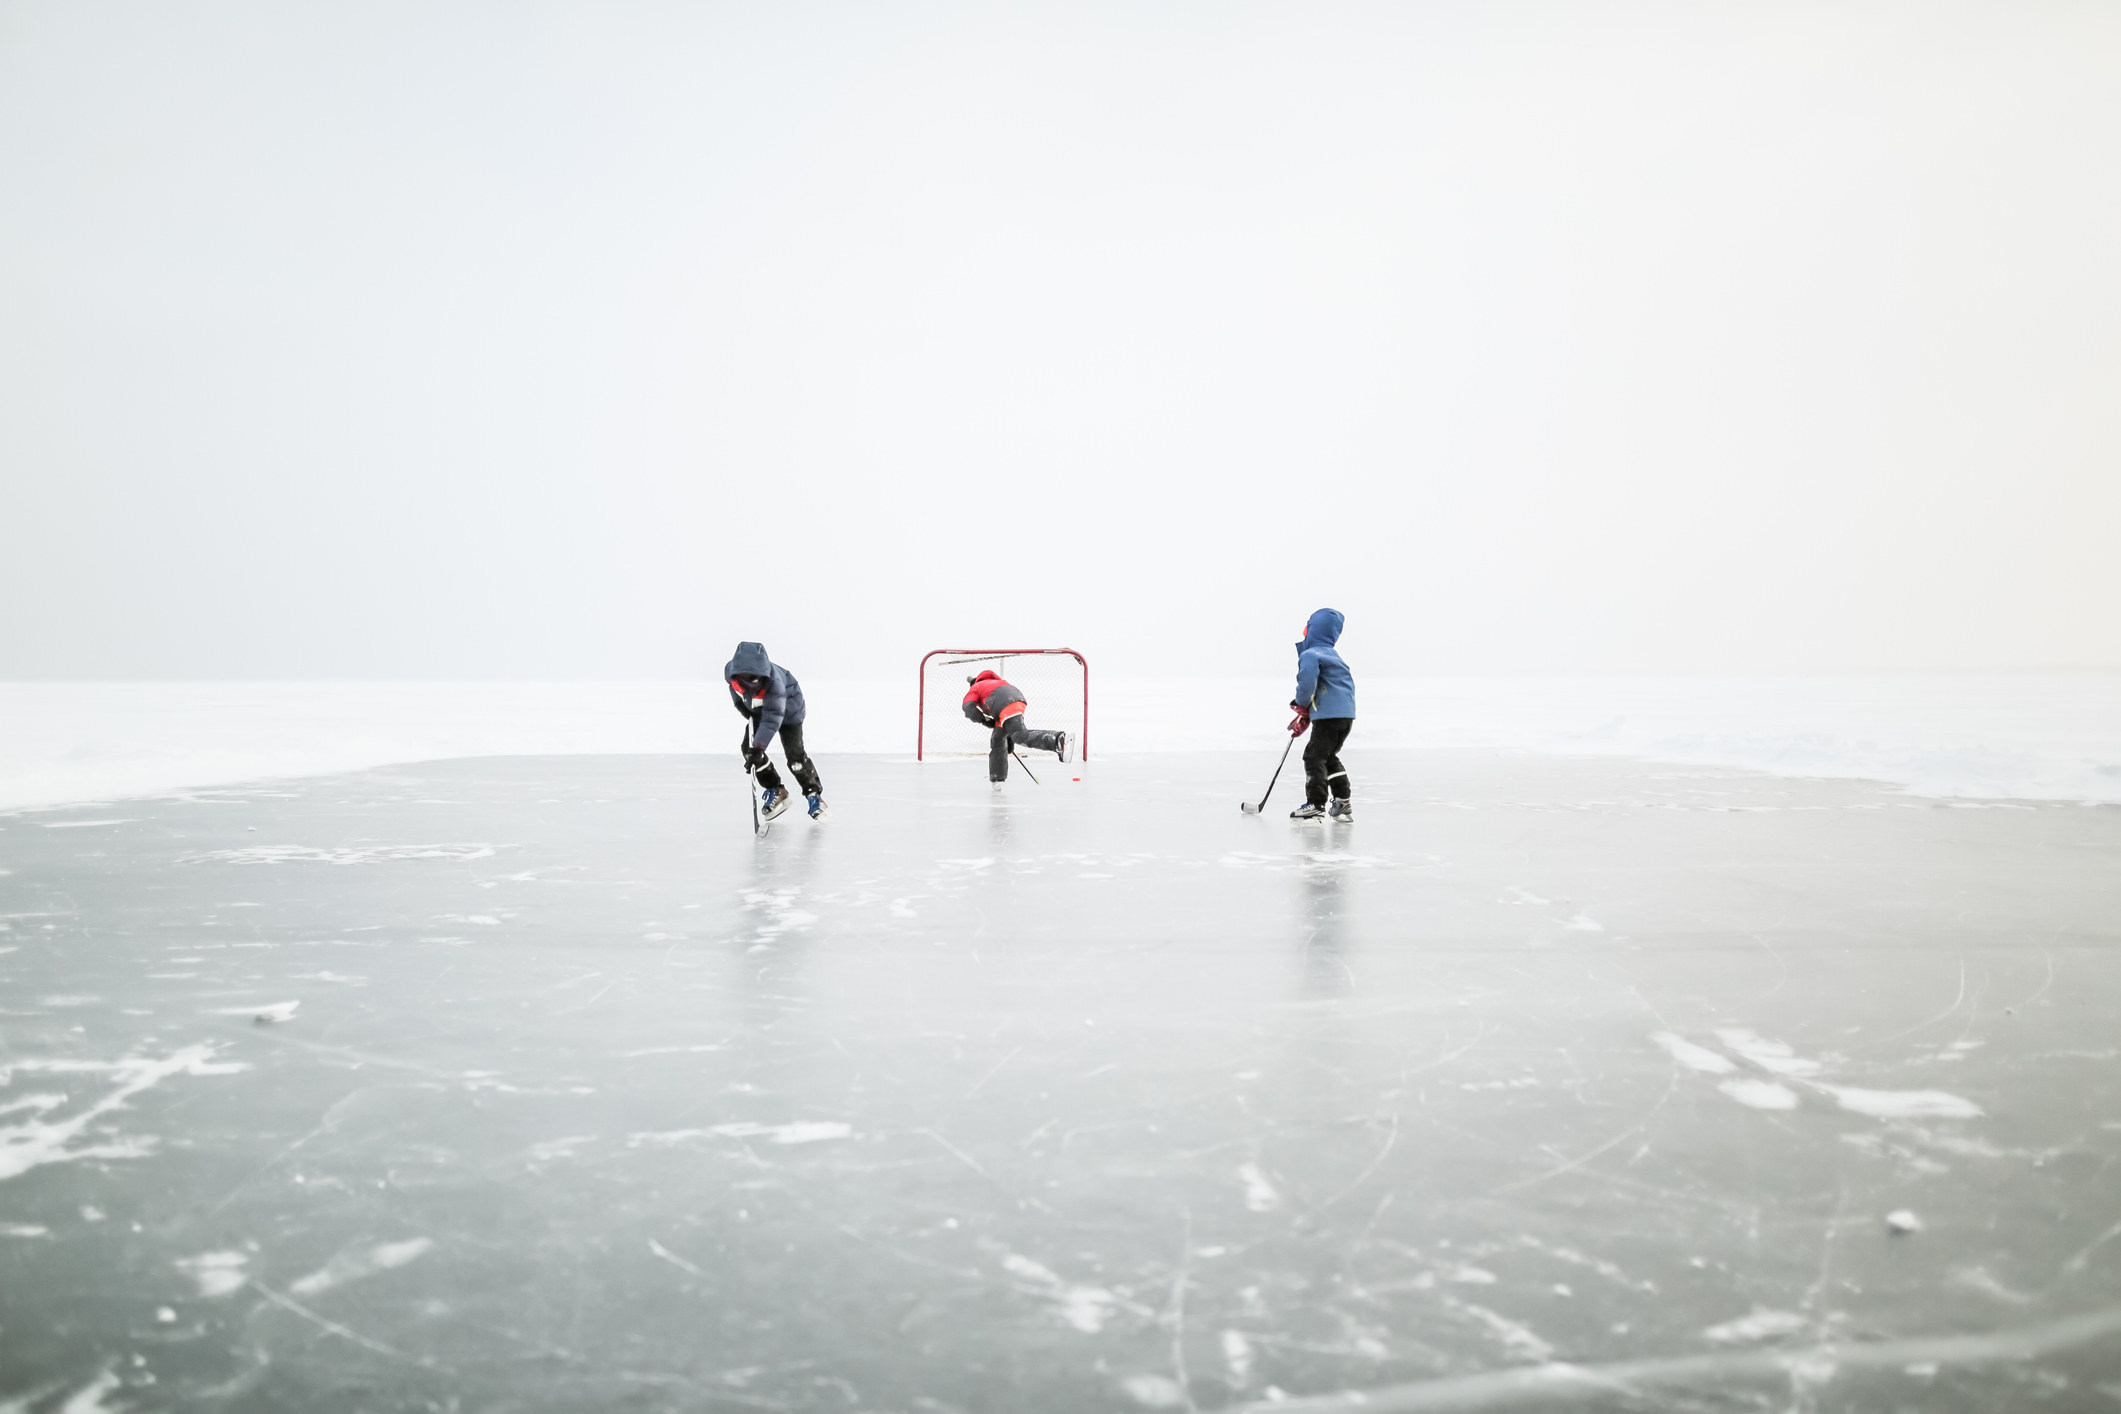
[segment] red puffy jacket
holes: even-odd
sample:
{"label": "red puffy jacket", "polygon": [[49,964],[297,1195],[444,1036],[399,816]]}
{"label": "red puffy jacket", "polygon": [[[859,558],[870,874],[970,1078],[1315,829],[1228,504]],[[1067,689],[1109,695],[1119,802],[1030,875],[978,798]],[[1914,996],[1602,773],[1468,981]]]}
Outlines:
{"label": "red puffy jacket", "polygon": [[967,717],[983,725],[992,726],[1009,717],[1024,714],[1027,702],[1021,691],[992,671],[980,672],[962,701],[962,708]]}

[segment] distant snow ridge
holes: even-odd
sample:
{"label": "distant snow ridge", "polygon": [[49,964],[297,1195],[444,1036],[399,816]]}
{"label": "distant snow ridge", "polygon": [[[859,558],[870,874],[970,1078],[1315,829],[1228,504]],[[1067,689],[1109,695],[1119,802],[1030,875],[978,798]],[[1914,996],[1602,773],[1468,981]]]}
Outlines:
{"label": "distant snow ridge", "polygon": [[[1603,677],[1425,678],[1383,676],[1357,658],[1362,704],[1357,749],[1416,748],[1627,757],[1758,770],[1778,775],[1880,780],[1928,796],[2121,802],[2121,674],[1698,678]],[[476,756],[699,753],[725,751],[716,682],[648,683],[0,683],[0,810]],[[1240,678],[1096,677],[1092,729],[1096,754],[1279,749],[1291,679],[1280,675]],[[839,679],[804,669],[814,750],[912,756],[911,705],[901,679]]]}

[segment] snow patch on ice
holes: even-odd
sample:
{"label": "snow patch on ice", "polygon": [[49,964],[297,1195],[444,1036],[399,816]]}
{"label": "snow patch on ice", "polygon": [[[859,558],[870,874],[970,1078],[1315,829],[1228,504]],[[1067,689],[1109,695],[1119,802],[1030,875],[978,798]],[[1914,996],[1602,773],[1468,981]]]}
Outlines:
{"label": "snow patch on ice", "polygon": [[214,1009],[207,1014],[216,1015],[246,1015],[261,1023],[281,1023],[291,1020],[301,1004],[298,1000]]}
{"label": "snow patch on ice", "polygon": [[1722,1081],[1717,1088],[1737,1102],[1752,1108],[1764,1110],[1792,1110],[1798,1107],[1800,1102],[1797,1094],[1778,1082],[1747,1078]]}
{"label": "snow patch on ice", "polygon": [[1672,1032],[1661,1031],[1650,1034],[1650,1039],[1668,1053],[1674,1061],[1694,1071],[1709,1074],[1729,1074],[1736,1070],[1735,1064],[1726,1057],[1695,1044]]}
{"label": "snow patch on ice", "polygon": [[240,1250],[220,1250],[178,1260],[175,1265],[194,1279],[201,1297],[214,1298],[226,1296],[240,1289],[248,1279],[246,1271],[248,1255]]}
{"label": "snow patch on ice", "polygon": [[1871,1117],[1891,1119],[1930,1118],[1970,1118],[1982,1116],[1984,1112],[1975,1102],[1949,1093],[1935,1090],[1893,1091],[1834,1086],[1821,1083],[1817,1088],[1831,1095],[1842,1108]]}
{"label": "snow patch on ice", "polygon": [[1221,1334],[1220,1340],[1232,1383],[1241,1388],[1250,1382],[1254,1366],[1255,1356],[1252,1344],[1242,1333],[1235,1330],[1226,1329]]}
{"label": "snow patch on ice", "polygon": [[850,1137],[853,1131],[848,1123],[828,1121],[797,1121],[777,1125],[743,1122],[725,1124],[705,1128],[636,1133],[628,1136],[628,1148],[675,1146],[698,1138],[765,1138],[777,1144],[790,1145],[834,1140]]}
{"label": "snow patch on ice", "polygon": [[1102,1287],[1069,1284],[1051,1269],[1027,1256],[1011,1253],[1003,1257],[1003,1267],[1026,1284],[1034,1293],[1052,1302],[1056,1313],[1063,1322],[1082,1333],[1093,1334],[1101,1331],[1120,1300],[1114,1293]]}
{"label": "snow patch on ice", "polygon": [[[105,1396],[121,1387],[123,1381],[113,1370],[105,1369],[57,1408],[56,1414],[122,1414],[132,1406],[114,1406],[104,1403]],[[7,1409],[12,1414],[12,1406]]]}
{"label": "snow patch on ice", "polygon": [[762,912],[766,919],[756,927],[753,937],[757,942],[769,942],[787,932],[803,930],[818,921],[818,915],[795,905],[800,891],[797,887],[778,890],[747,890],[742,893],[744,911]]}
{"label": "snow patch on ice", "polygon": [[1703,1331],[1705,1339],[1721,1343],[1739,1343],[1754,1342],[1788,1336],[1807,1328],[1807,1318],[1794,1312],[1757,1308],[1749,1315],[1713,1326]]}
{"label": "snow patch on ice", "polygon": [[1584,912],[1580,912],[1563,923],[1566,929],[1585,932],[1602,933],[1606,931],[1605,926]]}
{"label": "snow patch on ice", "polygon": [[1247,1162],[1236,1171],[1244,1187],[1244,1201],[1247,1208],[1254,1212],[1267,1212],[1278,1208],[1282,1202],[1281,1196],[1259,1165]]}
{"label": "snow patch on ice", "polygon": [[1136,1374],[1121,1381],[1121,1388],[1140,1405],[1150,1408],[1177,1408],[1188,1403],[1186,1393],[1174,1379],[1158,1374]]}
{"label": "snow patch on ice", "polygon": [[211,851],[182,856],[180,862],[191,863],[218,862],[242,865],[315,862],[336,865],[356,865],[407,859],[447,859],[463,861],[493,856],[501,846],[480,843],[441,843],[331,849],[294,845],[267,846]]}
{"label": "snow patch on ice", "polygon": [[776,1144],[789,1145],[834,1140],[848,1137],[853,1133],[851,1125],[843,1122],[814,1121],[788,1123],[777,1125],[739,1124],[716,1126],[714,1133],[735,1137],[766,1137]]}
{"label": "snow patch on ice", "polygon": [[1013,1274],[1043,1287],[1058,1287],[1064,1284],[1057,1273],[1034,1259],[1021,1254],[1010,1253],[1003,1258],[1002,1266]]}
{"label": "snow patch on ice", "polygon": [[1762,1069],[1778,1075],[1797,1076],[1813,1074],[1821,1068],[1819,1063],[1796,1055],[1793,1048],[1784,1043],[1760,1037],[1751,1031],[1741,1028],[1719,1028],[1716,1034],[1730,1050]]}
{"label": "snow patch on ice", "polygon": [[66,1118],[46,1119],[58,1106],[37,1102],[33,1117],[0,1127],[0,1182],[47,1164],[95,1158],[136,1158],[153,1151],[156,1142],[152,1137],[138,1136],[85,1141],[90,1129],[106,1116],[125,1107],[127,1100],[178,1075],[204,1076],[230,1074],[248,1068],[242,1063],[213,1061],[218,1046],[199,1043],[162,1058],[129,1058],[114,1062],[20,1060],[0,1070],[0,1084],[8,1083],[14,1070],[53,1072],[108,1072],[118,1083],[99,1099]]}
{"label": "snow patch on ice", "polygon": [[323,1269],[293,1281],[288,1289],[296,1295],[314,1295],[378,1273],[407,1265],[425,1255],[435,1244],[431,1238],[420,1237],[398,1242],[378,1245],[365,1250],[335,1255]]}

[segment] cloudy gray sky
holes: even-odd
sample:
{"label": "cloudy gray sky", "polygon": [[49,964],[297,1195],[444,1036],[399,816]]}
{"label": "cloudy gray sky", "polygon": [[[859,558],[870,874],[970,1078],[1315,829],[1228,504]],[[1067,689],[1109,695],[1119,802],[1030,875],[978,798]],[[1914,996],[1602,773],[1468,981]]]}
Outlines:
{"label": "cloudy gray sky", "polygon": [[808,673],[898,672],[945,643],[1073,644],[1113,671],[1279,672],[1305,612],[1325,602],[1349,613],[1349,655],[1371,671],[1822,671],[2121,665],[2121,7],[2110,3],[1128,3],[1124,4],[0,3],[0,676],[268,677],[666,676],[712,672],[739,635]]}

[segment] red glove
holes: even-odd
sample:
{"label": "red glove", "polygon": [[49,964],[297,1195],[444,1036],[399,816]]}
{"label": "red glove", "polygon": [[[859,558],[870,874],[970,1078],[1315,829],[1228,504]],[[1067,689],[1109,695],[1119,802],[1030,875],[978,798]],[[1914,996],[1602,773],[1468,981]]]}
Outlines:
{"label": "red glove", "polygon": [[1310,708],[1295,704],[1290,704],[1295,708],[1296,714],[1289,726],[1289,731],[1292,736],[1300,736],[1310,725]]}

